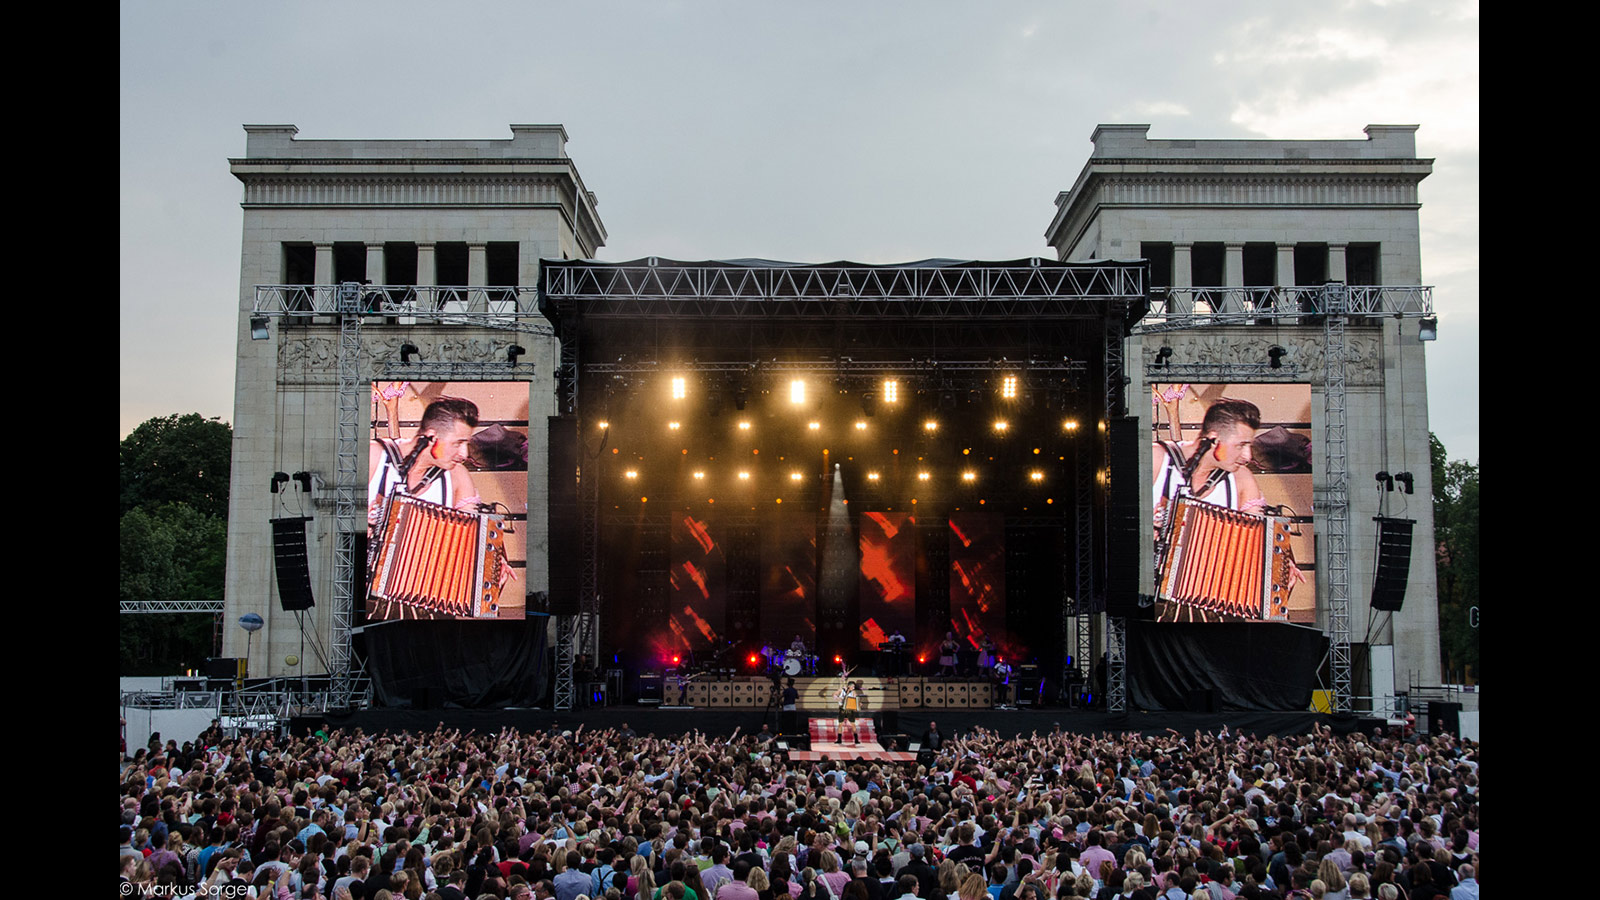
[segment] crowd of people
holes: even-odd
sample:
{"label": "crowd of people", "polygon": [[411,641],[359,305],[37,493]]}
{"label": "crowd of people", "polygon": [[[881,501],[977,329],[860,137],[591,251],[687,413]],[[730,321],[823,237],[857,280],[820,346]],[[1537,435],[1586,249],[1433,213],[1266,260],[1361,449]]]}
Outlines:
{"label": "crowd of people", "polygon": [[917,763],[790,762],[767,735],[637,735],[625,725],[604,730],[392,733],[337,730],[293,739],[267,734],[227,737],[215,725],[195,742],[153,741],[121,761],[121,896],[358,900],[955,900],[1319,898],[1476,898],[1479,867],[1478,746],[1472,741],[1381,732],[1260,737],[1232,732],[1086,735],[1059,731],[1007,739],[981,728],[946,739]]}

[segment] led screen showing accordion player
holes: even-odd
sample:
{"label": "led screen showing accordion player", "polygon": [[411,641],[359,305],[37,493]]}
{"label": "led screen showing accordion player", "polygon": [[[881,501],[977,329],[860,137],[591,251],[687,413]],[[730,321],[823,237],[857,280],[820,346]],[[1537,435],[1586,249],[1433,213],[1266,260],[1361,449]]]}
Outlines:
{"label": "led screen showing accordion player", "polygon": [[526,556],[528,420],[529,388],[526,382],[373,382],[368,476],[367,619],[520,619],[526,615]]}
{"label": "led screen showing accordion player", "polygon": [[1307,384],[1240,384],[1154,383],[1151,387],[1152,419],[1152,483],[1156,616],[1159,621],[1274,621],[1315,624],[1316,612],[1312,502],[1311,389]]}

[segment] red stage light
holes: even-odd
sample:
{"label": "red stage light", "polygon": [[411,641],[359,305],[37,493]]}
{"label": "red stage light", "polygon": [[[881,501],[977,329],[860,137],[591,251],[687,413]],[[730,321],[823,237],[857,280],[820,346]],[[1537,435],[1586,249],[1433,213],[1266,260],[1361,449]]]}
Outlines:
{"label": "red stage light", "polygon": [[671,660],[673,665],[677,665],[681,661],[679,656],[674,655]]}
{"label": "red stage light", "polygon": [[919,655],[918,660],[919,664],[926,664],[926,655]]}
{"label": "red stage light", "polygon": [[757,654],[751,654],[748,658],[749,664],[754,665],[756,664],[759,658]]}
{"label": "red stage light", "polygon": [[842,657],[837,654],[834,658],[834,663],[842,663]]}

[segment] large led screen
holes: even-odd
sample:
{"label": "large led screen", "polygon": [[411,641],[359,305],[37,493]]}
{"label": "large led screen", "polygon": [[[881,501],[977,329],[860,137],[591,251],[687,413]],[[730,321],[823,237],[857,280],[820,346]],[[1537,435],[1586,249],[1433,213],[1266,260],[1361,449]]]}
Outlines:
{"label": "large led screen", "polygon": [[1152,481],[1156,615],[1159,621],[1273,621],[1314,624],[1316,620],[1312,491],[1311,390],[1306,384],[1233,384],[1157,383],[1152,385]]}
{"label": "large led screen", "polygon": [[963,652],[983,650],[985,637],[998,645],[1005,632],[1006,599],[1005,530],[1001,515],[987,513],[955,512],[949,517],[950,541],[950,575],[949,579],[950,633]]}
{"label": "large led screen", "polygon": [[671,568],[669,576],[669,605],[668,626],[672,636],[672,650],[676,653],[693,654],[724,649],[721,633],[725,626],[726,610],[725,574],[726,558],[717,536],[718,530],[713,522],[690,511],[680,511],[673,517],[671,535]]}
{"label": "large led screen", "polygon": [[860,568],[860,649],[877,651],[896,632],[907,638],[915,634],[915,521],[906,513],[884,512],[867,512],[862,515],[859,526]]}
{"label": "large led screen", "polygon": [[526,382],[383,382],[373,382],[369,452],[367,595],[366,614],[369,620],[418,619],[498,620],[523,618],[526,613],[526,555],[528,419],[529,388]]}

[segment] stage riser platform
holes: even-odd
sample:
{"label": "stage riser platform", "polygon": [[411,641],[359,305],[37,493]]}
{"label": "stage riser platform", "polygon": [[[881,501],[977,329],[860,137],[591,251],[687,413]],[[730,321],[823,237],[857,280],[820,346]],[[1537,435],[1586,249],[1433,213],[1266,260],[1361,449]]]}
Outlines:
{"label": "stage riser platform", "polygon": [[[925,677],[890,678],[852,677],[851,681],[861,681],[865,691],[864,711],[873,713],[907,709],[989,709],[995,705],[994,687],[987,681]],[[765,709],[771,700],[772,683],[762,675],[717,680],[699,679],[683,685],[681,696],[677,685],[669,683],[665,690],[662,707],[680,711],[716,708],[743,709]],[[796,676],[794,680],[799,696],[797,707],[800,711],[831,712],[838,708],[833,696],[839,685],[838,677]]]}

